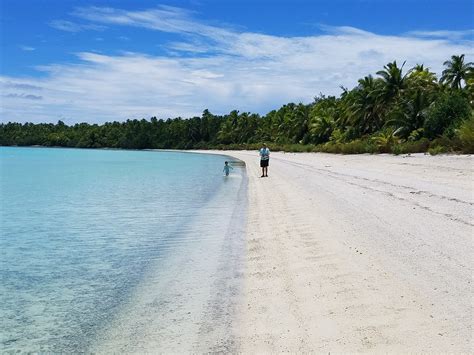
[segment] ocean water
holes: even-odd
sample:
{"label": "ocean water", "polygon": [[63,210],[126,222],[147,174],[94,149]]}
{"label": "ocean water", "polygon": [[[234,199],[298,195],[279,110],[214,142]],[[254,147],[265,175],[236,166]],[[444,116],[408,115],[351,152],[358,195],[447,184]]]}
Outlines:
{"label": "ocean water", "polygon": [[[0,298],[0,351],[46,351],[59,352],[103,350],[112,351],[136,351],[152,344],[158,348],[173,347],[177,341],[192,350],[203,335],[223,337],[232,323],[233,311],[239,292],[239,271],[241,267],[246,202],[245,198],[246,180],[244,167],[235,162],[231,176],[225,178],[222,173],[225,156],[172,152],[0,147]],[[217,319],[220,325],[210,325]]]}

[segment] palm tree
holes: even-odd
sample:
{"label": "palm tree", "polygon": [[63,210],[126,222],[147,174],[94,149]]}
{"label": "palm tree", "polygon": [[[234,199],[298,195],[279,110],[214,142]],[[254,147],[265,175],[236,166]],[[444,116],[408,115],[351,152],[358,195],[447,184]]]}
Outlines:
{"label": "palm tree", "polygon": [[[469,101],[472,107],[474,108],[474,75],[471,75],[470,74],[470,78],[467,79],[465,88],[468,94]],[[474,74],[474,70],[472,70],[473,73]]]}
{"label": "palm tree", "polygon": [[333,96],[327,97],[320,97],[313,105],[309,114],[309,132],[308,139],[317,144],[327,142],[336,126],[336,121],[339,121],[340,111],[340,101]]}
{"label": "palm tree", "polygon": [[437,85],[437,81],[436,74],[430,71],[429,68],[425,68],[423,64],[422,66],[418,64],[407,72],[407,85],[408,89],[415,90],[432,91],[436,89]]}
{"label": "palm tree", "polygon": [[312,122],[310,128],[310,133],[312,141],[317,144],[322,143],[328,141],[334,128],[334,122],[331,116],[318,116],[313,117]]}
{"label": "palm tree", "polygon": [[359,85],[352,91],[352,95],[348,96],[349,105],[346,108],[346,114],[348,118],[348,122],[360,134],[369,134],[381,128],[383,124],[382,113],[382,107],[381,102],[379,99],[379,94],[382,85],[380,79],[375,79],[370,75],[359,80]]}
{"label": "palm tree", "polygon": [[446,61],[442,64],[447,67],[442,73],[441,82],[450,86],[451,88],[460,89],[462,88],[462,81],[466,83],[471,71],[473,70],[474,63],[470,62],[464,64],[464,59],[465,55],[463,54],[459,56],[455,55],[451,56],[451,60]]}
{"label": "palm tree", "polygon": [[406,75],[403,75],[402,71],[405,64],[405,61],[400,68],[398,67],[396,61],[395,61],[384,66],[384,70],[378,71],[377,75],[381,76],[383,83],[381,94],[383,101],[387,104],[389,103],[398,96],[400,92],[404,90],[406,85]]}
{"label": "palm tree", "polygon": [[408,71],[406,81],[406,89],[400,97],[397,107],[395,107],[395,114],[401,108],[409,109],[408,112],[417,111],[417,107],[428,106],[438,97],[439,91],[439,87],[436,75],[427,68],[422,65],[417,65]]}
{"label": "palm tree", "polygon": [[430,102],[425,93],[421,90],[417,90],[413,97],[408,97],[403,99],[398,107],[394,111],[392,114],[392,119],[386,122],[386,125],[393,127],[397,130],[393,133],[402,138],[408,138],[411,133],[423,127],[424,122],[427,116],[429,106]]}
{"label": "palm tree", "polygon": [[299,103],[295,108],[294,114],[291,123],[291,132],[290,136],[294,143],[301,143],[307,135],[308,130],[309,118],[309,106]]}

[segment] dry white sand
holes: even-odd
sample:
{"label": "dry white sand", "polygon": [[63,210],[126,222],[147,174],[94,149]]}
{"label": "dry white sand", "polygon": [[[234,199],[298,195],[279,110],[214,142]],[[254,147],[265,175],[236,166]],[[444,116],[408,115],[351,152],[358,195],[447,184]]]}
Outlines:
{"label": "dry white sand", "polygon": [[249,181],[249,207],[243,301],[236,335],[238,349],[243,353],[280,352],[434,352],[473,353],[472,305],[473,250],[473,158],[469,156],[427,156],[419,154],[409,156],[367,155],[345,156],[321,154],[272,153],[268,178],[261,178],[257,152],[224,152],[246,162]]}

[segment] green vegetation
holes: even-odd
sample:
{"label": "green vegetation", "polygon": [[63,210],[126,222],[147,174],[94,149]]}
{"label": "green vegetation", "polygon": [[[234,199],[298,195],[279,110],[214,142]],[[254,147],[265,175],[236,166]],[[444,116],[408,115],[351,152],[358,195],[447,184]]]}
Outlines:
{"label": "green vegetation", "polygon": [[404,64],[389,63],[373,77],[369,75],[359,80],[357,86],[350,90],[343,88],[340,97],[319,95],[311,104],[289,103],[263,116],[244,112],[233,111],[226,115],[216,116],[205,110],[200,117],[159,120],[155,118],[106,123],[102,125],[81,123],[69,126],[60,121],[56,124],[8,123],[0,125],[0,145],[29,146],[33,145],[66,147],[143,149],[150,148],[173,149],[256,149],[263,140],[271,145],[272,150],[303,152],[313,151],[348,154],[367,153],[386,153],[401,154],[419,152],[434,154],[449,152],[474,153],[474,63],[466,63],[462,55],[453,57],[444,63],[445,68],[439,81],[433,72],[419,64],[404,73]]}

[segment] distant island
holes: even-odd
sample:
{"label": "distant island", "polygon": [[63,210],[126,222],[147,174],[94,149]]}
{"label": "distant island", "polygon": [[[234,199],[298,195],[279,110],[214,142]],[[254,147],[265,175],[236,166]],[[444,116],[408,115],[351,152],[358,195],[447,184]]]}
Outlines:
{"label": "distant island", "polygon": [[404,72],[404,66],[395,61],[387,64],[375,76],[369,75],[359,80],[356,86],[350,90],[341,86],[342,94],[338,97],[319,94],[311,104],[289,103],[263,116],[252,113],[233,111],[226,115],[214,115],[206,109],[200,117],[166,119],[136,119],[123,122],[108,122],[102,125],[83,123],[68,126],[60,120],[57,124],[9,123],[0,123],[0,146],[49,146],[91,148],[152,149],[256,149],[263,140],[271,145],[272,150],[342,153],[346,154],[365,153],[388,153],[399,154],[420,152],[441,153],[447,152],[474,153],[474,63],[465,61],[465,54],[453,56],[444,63],[445,68],[440,78],[421,64]]}

